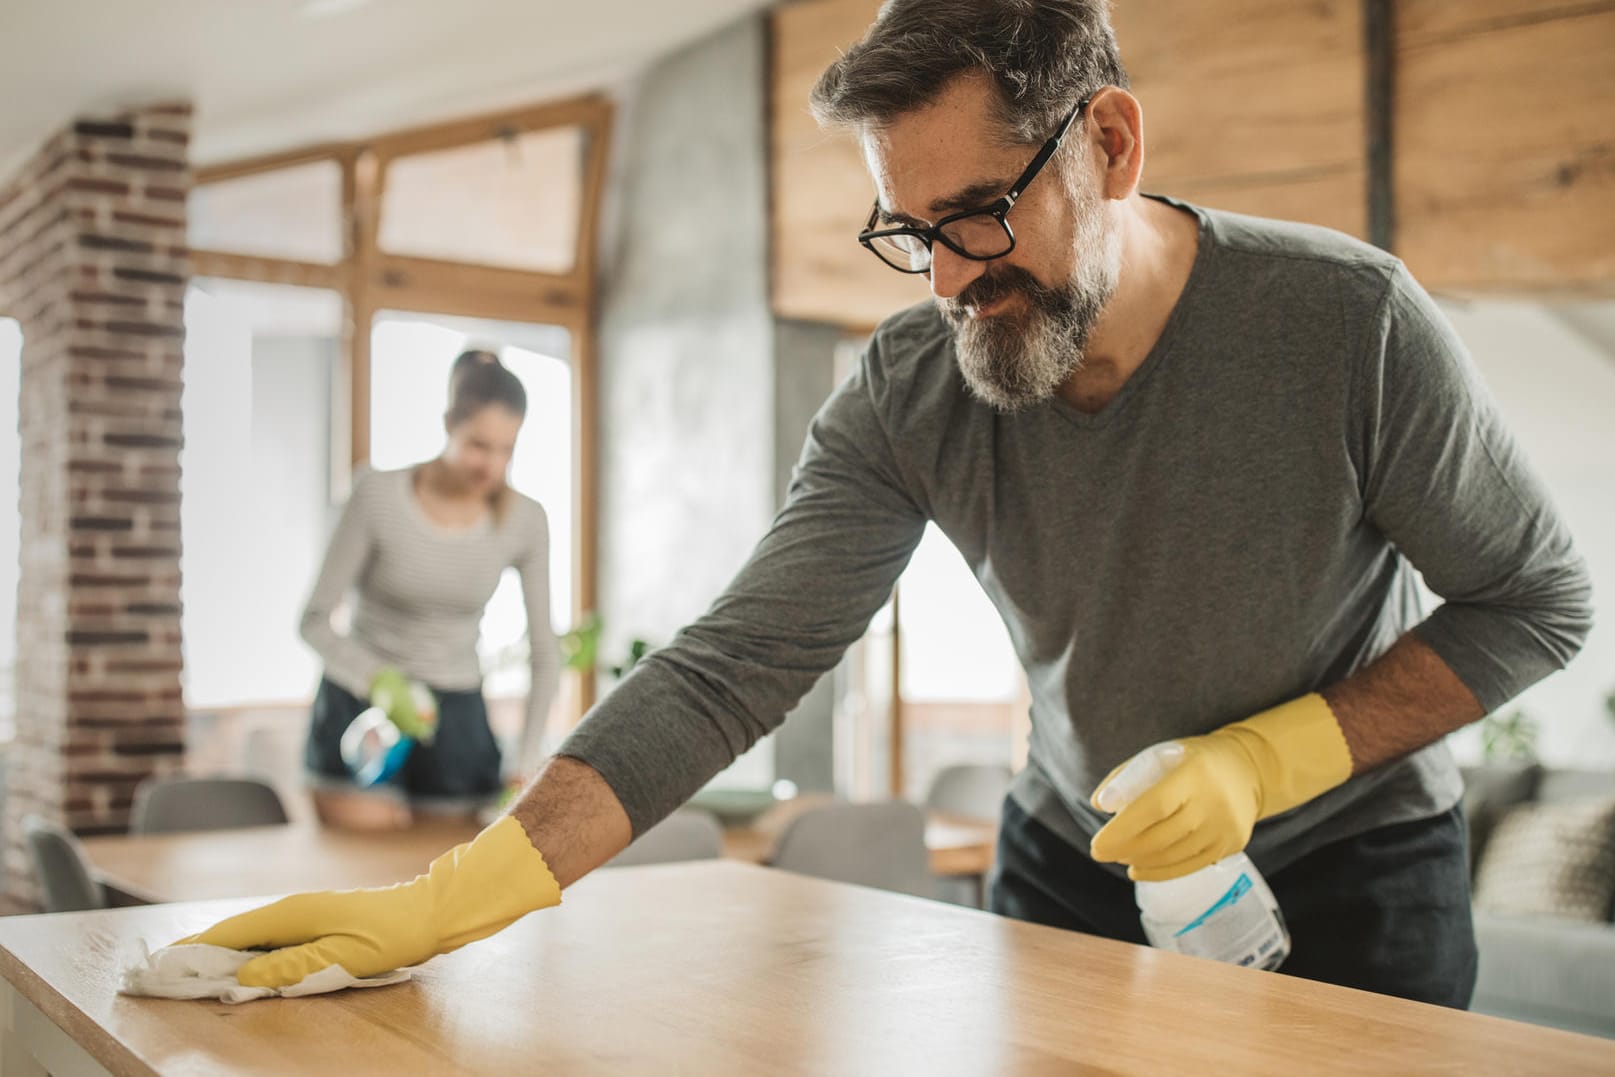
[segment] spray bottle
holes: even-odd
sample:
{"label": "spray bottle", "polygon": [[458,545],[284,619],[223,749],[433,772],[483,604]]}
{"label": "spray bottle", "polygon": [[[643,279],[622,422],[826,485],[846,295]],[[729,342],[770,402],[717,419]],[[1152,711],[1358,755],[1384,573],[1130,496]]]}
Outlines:
{"label": "spray bottle", "polygon": [[[1161,882],[1135,882],[1135,898],[1147,938],[1154,947],[1249,967],[1271,969],[1281,964],[1290,952],[1290,937],[1278,905],[1264,878],[1242,851],[1182,877]],[[1103,811],[1115,813],[1151,787],[1183,759],[1183,747],[1175,741],[1166,741],[1141,751],[1098,791],[1096,801]]]}
{"label": "spray bottle", "polygon": [[[401,770],[416,743],[431,741],[436,725],[436,703],[431,691],[422,684],[405,682],[400,678],[392,678],[380,683],[373,696],[375,703],[360,713],[344,731],[340,740],[340,755],[359,787],[370,787],[386,782]],[[402,693],[409,693],[407,702],[396,697]]]}

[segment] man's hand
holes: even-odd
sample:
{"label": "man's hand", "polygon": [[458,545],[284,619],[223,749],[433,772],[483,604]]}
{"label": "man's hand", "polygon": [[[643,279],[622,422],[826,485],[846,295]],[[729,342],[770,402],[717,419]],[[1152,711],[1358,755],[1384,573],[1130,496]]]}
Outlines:
{"label": "man's hand", "polygon": [[[1188,874],[1244,849],[1256,822],[1295,807],[1344,782],[1352,774],[1353,760],[1341,728],[1321,695],[1312,694],[1204,735],[1178,740],[1185,751],[1181,762],[1120,812],[1095,835],[1090,850],[1095,860],[1129,864],[1129,877],[1136,881],[1160,881]],[[1120,770],[1119,766],[1096,788],[1094,806],[1099,809],[1098,794]]]}
{"label": "man's hand", "polygon": [[528,912],[560,903],[560,889],[545,861],[514,818],[506,816],[466,843],[435,859],[426,874],[392,887],[298,894],[223,921],[181,942],[210,944],[234,949],[267,949],[272,951],[245,963],[236,974],[243,986],[285,987],[333,964],[359,978],[418,963],[496,933]]}

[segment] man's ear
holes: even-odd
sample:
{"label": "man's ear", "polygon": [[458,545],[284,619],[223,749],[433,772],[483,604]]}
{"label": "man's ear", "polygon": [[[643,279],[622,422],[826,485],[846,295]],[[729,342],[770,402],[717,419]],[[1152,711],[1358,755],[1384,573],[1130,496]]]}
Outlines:
{"label": "man's ear", "polygon": [[1118,87],[1108,87],[1094,96],[1087,109],[1086,128],[1098,155],[1102,172],[1103,194],[1107,199],[1122,200],[1131,196],[1138,188],[1144,161],[1144,137],[1141,105],[1131,93]]}

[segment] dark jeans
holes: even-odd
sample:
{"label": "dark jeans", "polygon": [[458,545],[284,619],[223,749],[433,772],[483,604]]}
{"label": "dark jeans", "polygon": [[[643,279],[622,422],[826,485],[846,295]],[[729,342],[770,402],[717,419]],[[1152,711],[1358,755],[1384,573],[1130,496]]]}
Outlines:
{"label": "dark jeans", "polygon": [[[1292,933],[1292,953],[1278,972],[1456,1008],[1468,1008],[1476,980],[1477,954],[1471,917],[1465,822],[1459,807],[1439,816],[1380,828],[1319,848],[1267,878]],[[1102,868],[1006,799],[989,894],[991,911],[1024,920],[1142,944],[1146,943],[1130,883]]]}
{"label": "dark jeans", "polygon": [[[501,788],[500,749],[489,727],[485,702],[480,691],[433,691],[438,707],[438,727],[432,743],[417,743],[391,783],[413,797],[475,797],[493,794]],[[312,708],[311,725],[305,753],[305,765],[309,771],[324,778],[352,779],[340,753],[340,738],[352,720],[370,705],[323,677]]]}

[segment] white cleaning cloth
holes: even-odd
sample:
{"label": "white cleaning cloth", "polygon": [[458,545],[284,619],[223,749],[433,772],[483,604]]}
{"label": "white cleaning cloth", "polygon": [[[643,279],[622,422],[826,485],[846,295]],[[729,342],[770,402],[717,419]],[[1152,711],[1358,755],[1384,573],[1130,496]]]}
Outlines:
{"label": "white cleaning cloth", "polygon": [[356,978],[340,965],[331,966],[309,975],[296,984],[284,988],[248,987],[237,982],[236,970],[259,953],[199,944],[174,945],[151,952],[142,940],[137,951],[126,956],[119,986],[120,993],[179,999],[218,999],[231,1004],[274,996],[297,997],[356,987],[383,986],[409,980],[411,971],[404,968],[370,978]]}

